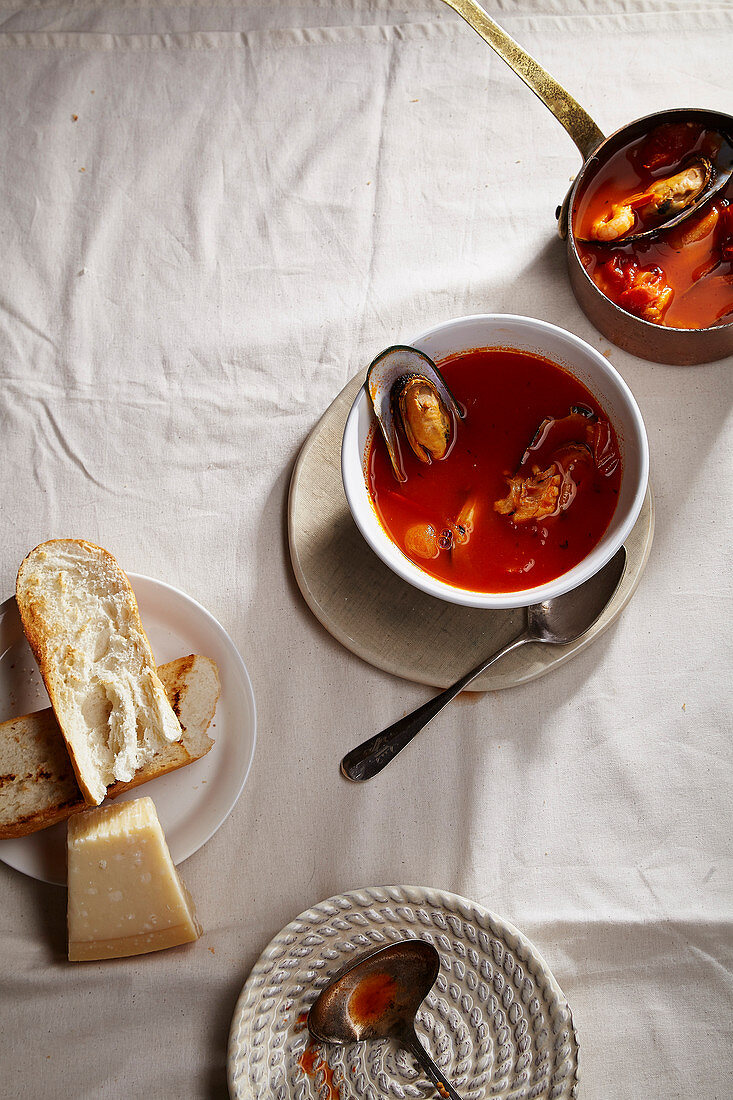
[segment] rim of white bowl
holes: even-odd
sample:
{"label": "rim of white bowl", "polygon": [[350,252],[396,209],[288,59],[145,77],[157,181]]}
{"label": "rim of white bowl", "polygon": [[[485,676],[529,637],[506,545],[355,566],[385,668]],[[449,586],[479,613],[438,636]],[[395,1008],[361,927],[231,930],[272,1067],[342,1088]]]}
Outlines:
{"label": "rim of white bowl", "polygon": [[[358,443],[358,420],[363,408],[368,408],[365,385],[360,388],[347,417],[342,440],[341,459],[342,482],[352,516],[368,545],[391,570],[414,587],[440,600],[464,606],[488,609],[512,609],[554,598],[576,588],[598,572],[613,556],[629,535],[640,513],[647,488],[649,472],[649,450],[647,433],[640,409],[629,386],[610,361],[580,337],[552,323],[522,315],[506,314],[472,314],[439,323],[406,343],[430,354],[430,348],[423,346],[436,336],[470,324],[511,325],[535,334],[551,333],[593,360],[615,385],[628,410],[633,428],[633,444],[638,447],[640,471],[637,488],[625,519],[613,539],[603,546],[604,535],[597,546],[577,565],[545,584],[512,592],[496,593],[457,588],[435,578],[415,565],[392,540],[380,522],[369,493],[364,465],[366,449],[360,455]],[[455,353],[475,347],[511,347],[509,344],[487,342],[456,348]],[[370,517],[371,525],[364,521],[365,512]],[[355,459],[359,477],[354,477]]]}

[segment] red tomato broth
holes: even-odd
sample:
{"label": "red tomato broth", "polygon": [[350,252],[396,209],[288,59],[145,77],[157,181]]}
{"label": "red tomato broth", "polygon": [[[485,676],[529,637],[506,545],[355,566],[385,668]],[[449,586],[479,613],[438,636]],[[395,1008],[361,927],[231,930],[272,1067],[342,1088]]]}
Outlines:
{"label": "red tomato broth", "polygon": [[[425,465],[400,441],[407,482],[401,485],[396,481],[383,441],[376,432],[367,459],[369,493],[378,519],[393,542],[420,570],[455,587],[471,591],[506,593],[535,587],[557,578],[578,564],[599,543],[615,511],[621,479],[621,463],[610,478],[596,471],[580,485],[576,497],[568,510],[535,522],[518,523],[494,510],[494,502],[507,496],[508,477],[515,473],[541,422],[548,416],[564,418],[572,405],[584,405],[608,423],[603,410],[584,385],[562,367],[542,357],[510,349],[473,349],[442,361],[438,366],[457,400],[467,413],[459,423],[455,443],[446,459]],[[467,542],[428,560],[411,555],[405,546],[405,534],[415,523],[431,523],[437,532],[454,522],[469,499],[475,499],[474,527]],[[618,454],[618,440],[609,424],[613,444]]]}
{"label": "red tomato broth", "polygon": [[[733,156],[733,149],[725,136],[697,125],[689,126],[687,139],[676,137],[674,132],[685,128],[674,124],[668,127],[670,156],[661,155],[667,137],[664,125],[643,138],[635,140],[612,156],[590,181],[578,202],[573,224],[579,256],[587,273],[606,297],[633,313],[643,316],[627,298],[622,298],[618,283],[609,269],[609,263],[615,256],[623,262],[632,261],[645,271],[661,268],[661,281],[673,289],[673,296],[660,321],[667,327],[696,329],[733,319],[733,264],[720,253],[722,220],[717,216],[733,202],[733,184],[689,220],[653,239],[625,245],[622,239],[604,244],[589,243],[592,226],[616,204],[645,189],[652,183],[677,171],[687,158],[696,153],[707,155],[714,163],[727,164]],[[716,154],[712,142],[717,139],[723,142]],[[639,224],[634,232],[646,228]]]}

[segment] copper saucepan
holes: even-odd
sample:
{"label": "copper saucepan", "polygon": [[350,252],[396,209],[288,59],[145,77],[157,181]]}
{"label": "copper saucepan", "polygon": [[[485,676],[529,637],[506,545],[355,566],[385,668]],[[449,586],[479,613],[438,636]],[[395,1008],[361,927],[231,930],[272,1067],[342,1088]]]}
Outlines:
{"label": "copper saucepan", "polygon": [[571,188],[557,212],[559,234],[566,242],[570,282],[578,303],[597,329],[618,346],[644,359],[678,365],[689,365],[709,362],[733,354],[733,321],[702,329],[680,329],[654,324],[637,317],[618,306],[603,294],[588,275],[580,259],[571,226],[577,203],[587,184],[599,170],[619,149],[665,122],[694,121],[733,136],[733,117],[718,112],[692,108],[680,108],[658,112],[627,124],[607,138],[575,99],[472,0],[443,0],[457,12],[525,82],[562,124],[578,148],[584,162]]}

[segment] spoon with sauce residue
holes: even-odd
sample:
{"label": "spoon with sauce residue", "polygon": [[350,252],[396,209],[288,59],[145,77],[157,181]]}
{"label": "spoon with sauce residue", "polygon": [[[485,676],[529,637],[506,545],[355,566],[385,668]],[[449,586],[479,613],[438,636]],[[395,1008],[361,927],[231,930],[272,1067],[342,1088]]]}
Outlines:
{"label": "spoon with sauce residue", "polygon": [[626,549],[622,546],[604,567],[578,587],[560,596],[526,607],[525,626],[521,633],[437,696],[346,754],[341,762],[341,772],[348,779],[355,782],[367,780],[379,773],[449,702],[498,659],[513,650],[529,642],[562,645],[574,642],[589,630],[605,610],[620,584],[626,566]]}
{"label": "spoon with sauce residue", "polygon": [[313,1038],[322,1043],[344,1045],[356,1042],[390,1038],[409,1051],[437,1088],[439,1095],[447,1100],[461,1100],[458,1094],[436,1065],[418,1039],[414,1025],[415,1016],[420,1005],[434,984],[440,968],[440,957],[434,945],[422,940],[404,940],[362,956],[346,970],[341,972],[320,994],[308,1013],[308,1027]]}

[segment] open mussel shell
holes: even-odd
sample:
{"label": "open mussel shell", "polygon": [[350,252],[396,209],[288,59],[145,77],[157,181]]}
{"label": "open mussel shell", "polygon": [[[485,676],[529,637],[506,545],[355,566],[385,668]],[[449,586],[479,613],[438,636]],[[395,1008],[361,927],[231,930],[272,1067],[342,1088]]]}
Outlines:
{"label": "open mussel shell", "polygon": [[398,432],[398,425],[405,429],[408,442],[422,462],[430,459],[421,453],[420,432],[415,433],[408,416],[404,425],[401,421],[400,406],[406,410],[404,395],[417,388],[420,379],[435,393],[450,423],[446,427],[454,436],[456,420],[465,414],[456,401],[436,365],[427,355],[410,346],[397,345],[388,348],[376,357],[367,371],[366,390],[386,445],[395,476],[401,482],[406,481]]}
{"label": "open mussel shell", "polygon": [[714,165],[707,157],[698,156],[688,159],[687,163],[672,178],[684,176],[685,167],[698,169],[702,183],[691,194],[678,197],[672,195],[665,201],[659,204],[660,221],[647,229],[628,233],[613,239],[605,240],[597,238],[576,238],[582,243],[613,248],[650,240],[671,229],[688,219],[699,209],[706,204],[727,185],[733,175],[733,163],[722,165]]}

